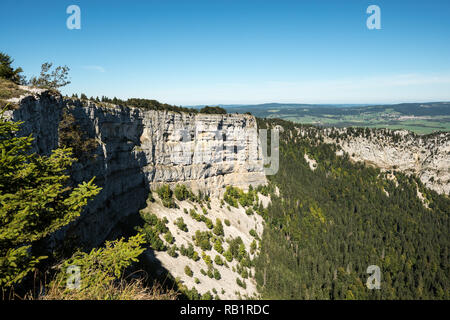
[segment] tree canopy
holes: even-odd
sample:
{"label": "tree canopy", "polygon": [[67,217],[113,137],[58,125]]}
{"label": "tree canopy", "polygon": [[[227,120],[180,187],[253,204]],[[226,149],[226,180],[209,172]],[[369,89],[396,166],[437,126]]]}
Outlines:
{"label": "tree canopy", "polygon": [[53,63],[46,62],[41,65],[41,71],[39,77],[31,77],[30,83],[35,86],[48,89],[57,89],[71,83],[69,80],[69,76],[68,71],[69,73],[70,68],[66,66],[58,66],[52,70]]}
{"label": "tree canopy", "polygon": [[21,67],[13,69],[12,64],[14,61],[10,56],[5,53],[1,52],[0,53],[0,77],[14,82],[18,84],[22,84],[25,80],[23,76],[21,74],[23,71]]}
{"label": "tree canopy", "polygon": [[227,111],[224,109],[218,106],[206,106],[200,109],[200,113],[213,114],[227,114]]}

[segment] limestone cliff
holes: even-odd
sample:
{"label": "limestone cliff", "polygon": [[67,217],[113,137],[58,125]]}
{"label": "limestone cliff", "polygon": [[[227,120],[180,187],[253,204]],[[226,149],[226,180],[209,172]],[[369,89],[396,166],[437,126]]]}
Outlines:
{"label": "limestone cliff", "polygon": [[25,121],[19,134],[24,135],[33,134],[35,139],[33,150],[43,155],[58,147],[58,124],[61,119],[63,108],[69,110],[76,119],[78,124],[87,135],[97,141],[98,147],[94,150],[92,160],[74,164],[72,175],[75,183],[95,177],[95,183],[103,188],[100,194],[89,205],[78,221],[69,228],[75,233],[81,242],[91,246],[99,244],[113,232],[118,223],[145,206],[149,190],[154,188],[160,183],[171,183],[184,182],[194,191],[199,190],[220,195],[224,186],[231,184],[246,189],[250,184],[255,185],[266,183],[263,167],[261,147],[257,135],[255,117],[248,115],[227,114],[218,115],[145,110],[67,98],[44,91],[39,91],[18,99],[16,110],[8,111],[6,115],[16,121]]}
{"label": "limestone cliff", "polygon": [[[406,174],[415,174],[425,186],[441,194],[450,194],[450,132],[441,132],[425,135],[418,135],[406,130],[350,128],[337,128],[333,127],[323,128],[307,125],[294,127],[296,131],[303,136],[310,136],[318,142],[336,144],[339,148],[336,155],[343,156],[345,152],[352,161],[361,161],[368,165],[377,167],[384,171],[400,171]],[[315,165],[305,154],[305,159],[314,171]],[[290,136],[293,136],[291,131]]]}
{"label": "limestone cliff", "polygon": [[384,170],[398,170],[408,174],[414,174],[419,177],[424,185],[437,192],[443,194],[450,194],[450,132],[444,132],[421,136],[417,135],[405,130],[399,130],[395,131],[386,129],[376,129],[359,134],[357,133],[350,133],[349,129],[343,128],[339,129],[335,128],[322,129],[325,136],[325,142],[337,143],[342,148],[341,152],[343,151],[349,154],[350,159],[357,161],[362,161],[370,165],[373,165]]}

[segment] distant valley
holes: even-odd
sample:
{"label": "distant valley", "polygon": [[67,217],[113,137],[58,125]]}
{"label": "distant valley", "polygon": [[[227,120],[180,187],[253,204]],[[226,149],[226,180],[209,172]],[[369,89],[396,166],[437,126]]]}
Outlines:
{"label": "distant valley", "polygon": [[311,124],[328,127],[360,127],[398,129],[404,129],[412,131],[418,134],[427,134],[438,131],[450,131],[450,102],[428,102],[426,103],[407,103],[387,105],[326,104],[293,104],[271,103],[252,105],[222,105],[228,112],[232,113],[236,112],[241,113],[249,112],[260,118],[278,118],[304,124]]}

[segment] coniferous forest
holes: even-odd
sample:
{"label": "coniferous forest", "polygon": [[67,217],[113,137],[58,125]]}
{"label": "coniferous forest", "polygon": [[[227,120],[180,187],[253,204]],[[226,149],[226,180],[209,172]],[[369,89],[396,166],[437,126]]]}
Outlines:
{"label": "coniferous forest", "polygon": [[[448,197],[425,188],[417,178],[394,171],[395,179],[387,179],[387,172],[350,161],[348,156],[336,156],[337,145],[321,143],[320,129],[307,126],[301,127],[306,133],[302,137],[294,127],[302,126],[281,120],[258,120],[261,128],[280,124],[285,129],[280,134],[280,162],[278,174],[269,177],[272,202],[263,214],[267,223],[263,236],[259,258],[255,261],[257,282],[263,298],[280,299],[449,299],[449,224],[450,202]],[[366,272],[370,265],[379,266],[381,273],[380,289],[369,290],[365,283],[371,274]],[[312,171],[304,157],[305,153],[317,161],[317,168]],[[426,197],[427,206],[417,197],[417,189]],[[274,190],[279,189],[279,197]]]}

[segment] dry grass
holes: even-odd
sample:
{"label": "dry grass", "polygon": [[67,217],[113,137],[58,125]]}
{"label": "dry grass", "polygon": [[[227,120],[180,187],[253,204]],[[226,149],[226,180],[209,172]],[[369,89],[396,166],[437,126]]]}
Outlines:
{"label": "dry grass", "polygon": [[[2,108],[8,104],[7,100],[12,98],[19,97],[24,94],[26,93],[26,91],[19,88],[19,86],[15,83],[11,81],[1,78],[0,79],[0,107],[3,107]],[[9,108],[11,108],[15,107],[14,104],[9,103]]]}
{"label": "dry grass", "polygon": [[21,95],[26,93],[26,91],[19,88],[19,86],[15,83],[11,81],[1,78],[0,79],[0,99],[6,100],[11,98],[18,97]]}
{"label": "dry grass", "polygon": [[124,279],[116,283],[110,283],[106,286],[98,287],[93,290],[89,289],[85,290],[69,289],[65,288],[65,283],[52,282],[48,288],[46,293],[39,296],[37,300],[176,300],[179,294],[179,293],[173,290],[164,290],[160,284],[155,281],[151,287],[146,287],[144,278],[140,278],[138,279],[133,279],[128,281]]}

